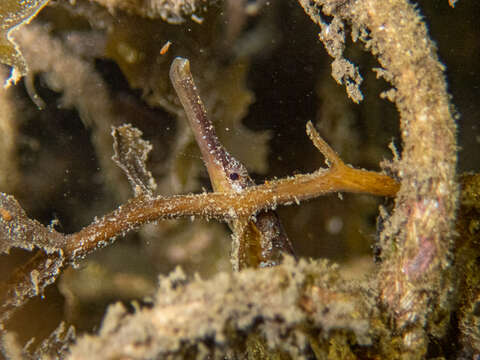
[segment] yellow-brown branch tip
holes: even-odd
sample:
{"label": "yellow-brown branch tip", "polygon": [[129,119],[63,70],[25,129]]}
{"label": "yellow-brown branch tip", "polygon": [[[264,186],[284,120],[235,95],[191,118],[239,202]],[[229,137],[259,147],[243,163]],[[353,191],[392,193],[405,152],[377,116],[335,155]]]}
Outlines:
{"label": "yellow-brown branch tip", "polygon": [[308,121],[306,128],[306,132],[316,148],[320,151],[325,158],[327,166],[332,167],[337,167],[344,166],[343,162],[337,154],[321,137],[315,128],[312,122]]}

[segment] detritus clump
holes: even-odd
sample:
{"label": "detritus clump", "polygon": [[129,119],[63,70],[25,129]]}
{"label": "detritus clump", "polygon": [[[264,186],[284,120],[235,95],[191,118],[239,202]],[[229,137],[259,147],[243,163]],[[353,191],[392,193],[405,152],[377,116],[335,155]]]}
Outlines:
{"label": "detritus clump", "polygon": [[142,132],[129,124],[118,127],[114,127],[112,130],[114,154],[112,158],[115,162],[126,174],[134,192],[135,196],[144,195],[152,196],[156,188],[156,183],[152,176],[151,172],[147,170],[146,165],[148,154],[152,149],[151,144],[141,138]]}
{"label": "detritus clump", "polygon": [[356,103],[360,103],[363,99],[363,95],[360,90],[360,86],[363,80],[360,74],[358,67],[348,60],[343,57],[345,46],[345,38],[344,23],[341,17],[335,16],[329,24],[322,18],[320,10],[313,7],[304,7],[307,13],[311,15],[312,20],[322,29],[319,34],[319,38],[323,43],[330,56],[334,58],[332,65],[332,75],[338,84],[345,85],[348,96]]}

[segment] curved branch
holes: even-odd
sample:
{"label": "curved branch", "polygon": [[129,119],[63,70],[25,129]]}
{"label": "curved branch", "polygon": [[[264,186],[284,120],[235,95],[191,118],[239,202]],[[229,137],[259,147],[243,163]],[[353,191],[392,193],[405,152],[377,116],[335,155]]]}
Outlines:
{"label": "curved branch", "polygon": [[[450,273],[453,267],[450,263],[454,220],[459,190],[455,181],[456,153],[456,129],[443,72],[444,66],[439,62],[434,44],[429,38],[425,24],[413,5],[405,0],[378,1],[374,0],[298,0],[306,12],[322,29],[321,38],[330,53],[336,58],[335,50],[342,51],[343,40],[328,41],[336,33],[329,27],[342,28],[344,21],[351,22],[355,41],[358,37],[378,59],[382,67],[376,71],[396,88],[391,93],[400,114],[402,135],[404,142],[402,160],[391,165],[401,179],[401,187],[396,199],[396,206],[391,217],[387,220],[381,236],[382,262],[379,278],[381,290],[381,302],[389,309],[405,350],[415,353],[414,357],[422,357],[426,350],[428,340],[427,331],[440,337],[449,321],[441,321],[448,308],[452,283]],[[334,17],[330,25],[322,19],[320,12]]]}
{"label": "curved branch", "polygon": [[[261,185],[246,188],[237,193],[223,192],[171,196],[153,198],[148,193],[142,193],[114,211],[95,221],[78,232],[70,235],[64,235],[47,229],[35,221],[36,230],[29,233],[25,240],[31,240],[40,233],[45,234],[47,241],[54,241],[56,251],[60,251],[59,256],[40,252],[24,265],[15,271],[7,282],[0,285],[0,294],[3,312],[0,322],[9,317],[14,309],[22,305],[31,297],[39,294],[45,286],[55,281],[62,267],[66,264],[78,261],[97,249],[106,246],[117,237],[146,223],[159,220],[189,216],[197,216],[225,221],[229,221],[240,218],[248,218],[265,209],[273,209],[280,205],[288,205],[320,196],[329,193],[343,191],[384,196],[395,196],[399,186],[391,177],[379,173],[356,169],[347,166],[321,138],[310,123],[306,126],[310,136],[319,149],[333,166],[327,169],[320,169],[315,172],[267,182]],[[0,223],[25,224],[32,221],[12,210],[8,219],[0,219]],[[47,268],[56,263],[54,271]],[[34,280],[31,274],[37,274]]]}
{"label": "curved branch", "polygon": [[264,209],[273,209],[280,205],[288,205],[320,196],[332,192],[344,192],[365,193],[383,196],[394,196],[398,190],[398,185],[393,179],[386,175],[369,171],[356,169],[346,166],[339,158],[332,160],[331,155],[334,151],[324,143],[329,151],[322,150],[327,158],[337,166],[327,169],[321,169],[311,174],[303,174],[278,180],[269,181],[261,185],[249,187],[235,194],[221,192],[153,198],[146,196],[134,198],[124,205],[78,232],[67,237],[66,255],[75,258],[84,256],[98,247],[106,246],[111,238],[149,222],[163,219],[190,216],[198,216],[226,221],[242,217],[249,217]]}

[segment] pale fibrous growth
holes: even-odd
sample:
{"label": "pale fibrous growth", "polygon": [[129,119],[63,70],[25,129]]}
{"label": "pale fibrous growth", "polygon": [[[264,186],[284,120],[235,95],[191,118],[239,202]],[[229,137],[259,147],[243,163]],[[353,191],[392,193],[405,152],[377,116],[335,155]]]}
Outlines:
{"label": "pale fibrous growth", "polygon": [[[281,2],[234,0],[82,0],[64,2],[0,0],[0,61],[13,67],[12,84],[25,74],[27,80],[0,93],[0,130],[3,140],[0,167],[0,251],[2,257],[0,285],[0,351],[5,358],[134,359],[166,358],[179,359],[346,359],[420,359],[428,357],[475,358],[480,347],[480,292],[478,236],[480,207],[480,181],[474,173],[460,178],[461,196],[456,181],[456,127],[442,66],[419,11],[408,0],[299,0],[295,11]],[[381,162],[382,171],[368,171],[357,167],[374,168],[386,153],[388,141],[364,147],[363,138],[378,136],[389,120],[375,105],[364,108],[368,124],[353,121],[353,109],[373,91],[356,49],[349,53],[347,34],[371,53],[377,62],[375,72],[391,86],[380,95],[394,103],[399,115],[401,144],[393,159]],[[310,232],[323,226],[331,236],[350,223],[347,252],[356,247],[359,218],[368,218],[372,228],[362,235],[374,249],[376,263],[365,252],[357,264],[305,259],[311,249],[327,240]],[[379,211],[373,196],[346,196],[342,204],[353,204],[338,217],[335,203],[329,203],[318,214],[304,202],[335,193],[353,193],[385,197]],[[323,43],[328,63],[309,65],[320,53],[295,53],[308,43],[297,23],[312,31],[310,18],[316,27],[315,41]],[[301,124],[306,147],[290,141],[291,153],[280,152],[276,137],[289,136]],[[58,320],[37,330],[20,327],[33,311],[41,320],[55,313]],[[284,172],[264,174],[271,163],[296,162]],[[193,275],[202,264],[208,264],[208,280],[187,276],[177,264]],[[311,107],[310,97],[338,98],[332,87],[342,92],[343,104],[320,99]],[[265,122],[256,106],[288,121]],[[73,209],[74,226],[66,220],[58,203]],[[36,307],[56,296],[57,301],[45,315]],[[141,276],[129,274],[132,261],[142,251],[135,268],[146,272]],[[359,202],[373,201],[373,212],[363,215]],[[285,84],[276,62],[294,74]],[[27,26],[11,31],[30,20],[45,6],[45,14]],[[36,115],[26,95],[46,109]],[[335,81],[313,78],[326,68]],[[298,222],[301,231],[286,233],[290,222]],[[272,89],[265,85],[265,72],[273,73]],[[456,11],[467,2],[444,1]],[[280,52],[277,44],[292,46],[293,52]],[[306,77],[313,86],[300,95]],[[305,165],[307,151],[319,157]],[[294,220],[276,214],[286,209]],[[55,202],[47,211],[37,204]],[[96,286],[103,286],[102,295],[95,298]],[[76,195],[65,183],[75,183]],[[92,276],[78,281],[78,273]],[[60,133],[70,125],[72,133]],[[296,79],[300,68],[305,77]]]}

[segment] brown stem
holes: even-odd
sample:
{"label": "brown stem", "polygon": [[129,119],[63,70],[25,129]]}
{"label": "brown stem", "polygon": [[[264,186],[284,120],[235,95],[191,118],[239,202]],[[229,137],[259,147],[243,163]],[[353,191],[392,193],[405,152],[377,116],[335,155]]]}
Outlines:
{"label": "brown stem", "polygon": [[[36,282],[35,288],[41,290],[55,280],[64,264],[77,261],[97,249],[105,246],[116,237],[143,224],[157,220],[190,216],[198,216],[226,221],[234,219],[247,218],[264,209],[270,209],[282,205],[288,205],[336,191],[344,191],[385,196],[394,196],[400,187],[392,178],[378,173],[350,168],[339,161],[332,169],[321,169],[311,174],[305,174],[268,182],[264,184],[250,187],[238,193],[209,193],[152,198],[146,195],[136,197],[112,212],[95,221],[78,232],[70,235],[56,234],[58,251],[63,251],[64,257],[40,252],[27,263],[16,271],[6,283],[0,284],[0,293],[4,313],[0,320],[8,318],[12,311],[38,292],[28,290],[32,282],[31,274],[36,273],[40,275]],[[44,271],[45,265],[51,264],[55,260],[56,271]],[[336,163],[331,151],[323,151],[330,162]],[[16,296],[17,291],[21,290],[21,296]]]}
{"label": "brown stem", "polygon": [[321,169],[311,174],[304,174],[267,182],[265,184],[249,187],[238,193],[208,193],[193,195],[181,195],[155,198],[139,197],[132,199],[126,204],[76,233],[68,236],[67,240],[66,254],[73,257],[84,256],[98,247],[105,246],[110,239],[145,223],[162,219],[190,216],[198,216],[226,221],[244,217],[249,217],[262,210],[275,208],[280,205],[288,205],[320,196],[331,192],[345,192],[364,193],[383,196],[393,196],[397,193],[399,186],[397,182],[388,176],[379,173],[351,168],[341,162],[330,169]]}

